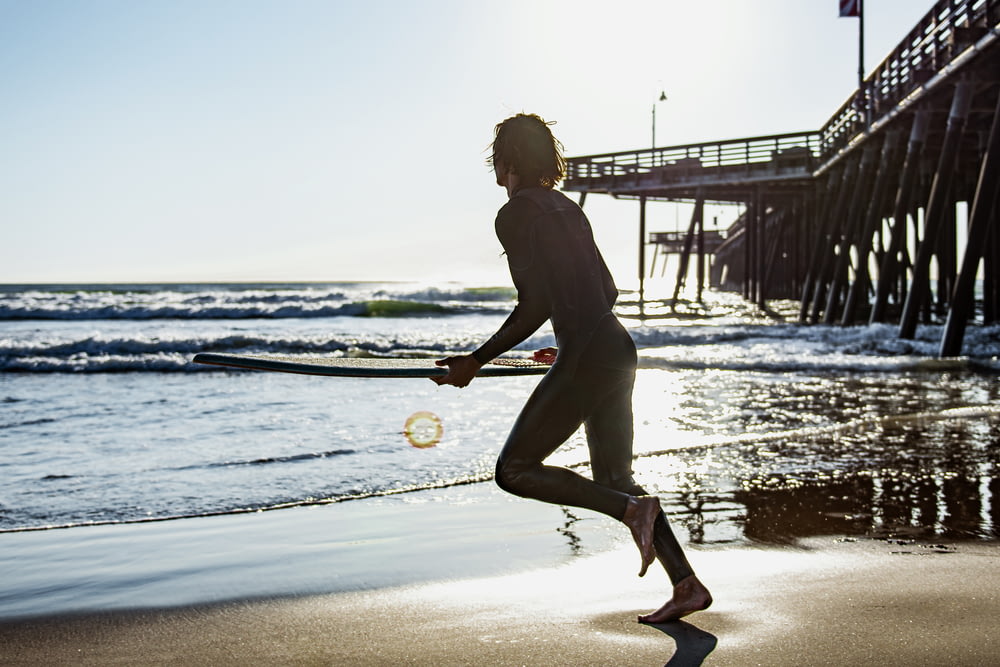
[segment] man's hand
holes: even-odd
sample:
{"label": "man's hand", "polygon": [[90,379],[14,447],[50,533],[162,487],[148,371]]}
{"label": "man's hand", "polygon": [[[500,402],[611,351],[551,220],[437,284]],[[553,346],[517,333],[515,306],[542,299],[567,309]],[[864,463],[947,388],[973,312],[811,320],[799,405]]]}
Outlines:
{"label": "man's hand", "polygon": [[546,347],[534,352],[533,356],[533,360],[540,363],[554,364],[557,356],[557,348],[553,347]]}
{"label": "man's hand", "polygon": [[446,358],[435,362],[437,366],[447,366],[449,370],[447,374],[443,376],[430,378],[438,385],[452,385],[458,387],[465,387],[471,382],[482,365],[475,358],[470,355],[460,355]]}

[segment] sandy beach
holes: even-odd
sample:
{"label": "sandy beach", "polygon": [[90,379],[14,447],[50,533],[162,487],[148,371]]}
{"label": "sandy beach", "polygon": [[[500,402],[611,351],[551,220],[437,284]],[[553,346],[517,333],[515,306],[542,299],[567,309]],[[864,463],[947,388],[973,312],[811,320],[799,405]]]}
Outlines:
{"label": "sandy beach", "polygon": [[[634,617],[663,603],[669,584],[661,570],[637,579],[638,556],[631,545],[621,541],[615,523],[589,516],[568,524],[561,509],[505,497],[487,484],[428,493],[416,500],[387,499],[298,510],[159,523],[3,535],[4,618],[0,619],[0,663],[7,665],[321,665],[847,665],[989,665],[1000,655],[999,546],[982,542],[940,544],[828,537],[806,539],[792,546],[749,546],[690,549],[690,558],[717,598],[713,607],[684,621],[655,627],[637,624]],[[30,590],[31,570],[47,563],[47,583]],[[34,599],[33,606],[14,604],[25,595]]]}

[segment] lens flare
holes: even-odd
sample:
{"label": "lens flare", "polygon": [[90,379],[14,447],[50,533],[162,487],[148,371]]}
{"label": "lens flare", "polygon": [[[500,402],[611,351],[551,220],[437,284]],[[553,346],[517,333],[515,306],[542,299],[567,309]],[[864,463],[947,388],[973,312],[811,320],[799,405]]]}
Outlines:
{"label": "lens flare", "polygon": [[418,411],[409,416],[405,423],[403,432],[410,445],[417,448],[430,448],[439,443],[443,434],[443,426],[439,417],[430,411]]}

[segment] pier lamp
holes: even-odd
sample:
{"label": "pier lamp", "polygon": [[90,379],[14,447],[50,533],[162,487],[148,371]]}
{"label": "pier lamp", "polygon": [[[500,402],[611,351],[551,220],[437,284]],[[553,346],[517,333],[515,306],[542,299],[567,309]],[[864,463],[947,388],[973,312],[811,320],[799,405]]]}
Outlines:
{"label": "pier lamp", "polygon": [[661,102],[667,101],[667,97],[662,89],[659,98],[653,103],[652,108],[652,148],[655,149],[656,147],[656,103]]}

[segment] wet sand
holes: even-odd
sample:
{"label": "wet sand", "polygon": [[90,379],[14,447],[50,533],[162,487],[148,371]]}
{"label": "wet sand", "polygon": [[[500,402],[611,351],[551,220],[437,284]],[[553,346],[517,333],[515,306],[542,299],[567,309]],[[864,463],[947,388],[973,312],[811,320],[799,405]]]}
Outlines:
{"label": "wet sand", "polygon": [[247,664],[456,665],[937,665],[988,665],[1000,654],[1000,581],[1000,550],[994,545],[961,545],[943,552],[928,547],[871,542],[839,543],[826,540],[801,548],[761,549],[745,548],[699,554],[703,578],[716,591],[716,605],[683,621],[655,627],[636,624],[634,615],[659,604],[658,584],[634,580],[635,554],[623,549],[561,567],[511,575],[403,588],[158,611],[109,613],[8,623],[0,626],[4,664],[243,665]]}
{"label": "wet sand", "polygon": [[[236,570],[224,589],[234,595],[224,602],[206,586],[219,553],[208,559],[201,550],[210,542],[188,542],[189,556],[161,585],[189,588],[184,604],[163,604],[169,598],[151,594],[145,606],[133,598],[63,613],[55,602],[47,612],[0,620],[0,664],[7,665],[285,665],[343,664],[358,665],[837,665],[991,665],[1000,651],[1000,545],[979,542],[941,544],[812,538],[787,547],[741,547],[688,550],[692,562],[717,599],[713,607],[681,622],[654,627],[636,624],[635,617],[660,605],[668,595],[668,582],[661,570],[637,579],[638,555],[626,542],[562,559],[544,524],[554,521],[559,510],[518,500],[502,528],[449,540],[447,530],[496,509],[491,490],[458,493],[464,504],[435,503],[420,510],[421,516],[436,517],[442,530],[426,537],[423,556],[439,569],[402,586],[378,577],[352,581],[356,590],[317,594],[295,579],[299,595],[256,595],[249,579],[268,575],[269,570]],[[133,542],[174,539],[198,527],[221,541],[233,538],[220,528],[255,518],[225,517],[215,524],[205,520],[117,528]],[[334,512],[349,513],[347,505],[327,511],[271,513],[267,521],[287,526],[289,535],[314,530]],[[350,511],[356,520],[368,516],[368,531],[386,530],[393,520],[411,521],[415,515],[359,505]],[[387,547],[377,541],[345,536],[338,546],[344,558],[364,564],[367,555]],[[102,586],[96,545],[90,545],[89,560],[78,567],[95,590]],[[312,552],[319,563],[309,576],[319,578],[320,567],[334,567],[316,546],[275,545],[273,551]],[[534,565],[505,566],[505,554],[530,552],[533,544],[539,551]],[[67,548],[83,533],[54,531],[44,539]],[[583,529],[585,545],[603,534],[605,524],[596,519],[595,527]],[[481,563],[455,571],[456,549]],[[188,582],[180,571],[201,568],[202,577]],[[62,567],[73,570],[71,548]],[[49,557],[36,547],[36,562]],[[384,570],[387,558],[372,567]]]}

